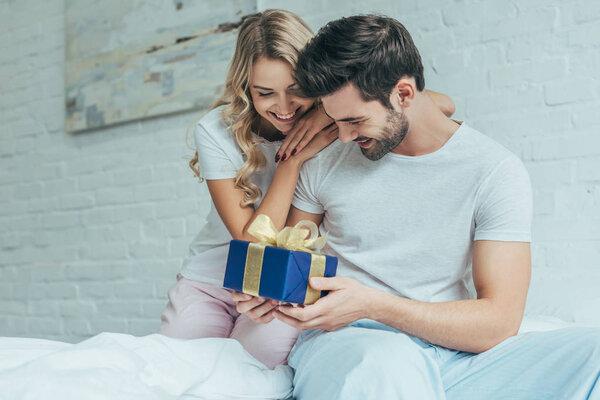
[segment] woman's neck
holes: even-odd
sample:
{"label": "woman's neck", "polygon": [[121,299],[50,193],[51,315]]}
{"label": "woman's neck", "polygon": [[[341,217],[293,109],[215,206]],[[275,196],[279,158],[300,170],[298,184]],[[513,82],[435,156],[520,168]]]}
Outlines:
{"label": "woman's neck", "polygon": [[252,127],[253,132],[257,133],[261,137],[269,141],[273,141],[282,140],[286,137],[279,131],[268,121],[261,117]]}

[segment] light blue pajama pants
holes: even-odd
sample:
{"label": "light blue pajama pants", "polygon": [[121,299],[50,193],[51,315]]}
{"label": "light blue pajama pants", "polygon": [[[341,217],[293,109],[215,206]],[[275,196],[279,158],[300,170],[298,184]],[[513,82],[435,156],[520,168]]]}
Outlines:
{"label": "light blue pajama pants", "polygon": [[349,400],[355,399],[460,400],[569,400],[600,399],[600,329],[586,328],[569,328],[546,332],[532,332],[510,338],[484,353],[476,354],[457,351],[429,344],[390,327],[370,320],[361,320],[332,333],[319,330],[303,332],[289,356],[289,365],[295,369],[294,398],[298,400],[340,399]]}

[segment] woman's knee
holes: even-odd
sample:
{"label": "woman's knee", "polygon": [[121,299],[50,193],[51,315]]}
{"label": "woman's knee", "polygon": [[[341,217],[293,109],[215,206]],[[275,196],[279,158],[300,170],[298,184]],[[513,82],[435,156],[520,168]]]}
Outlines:
{"label": "woman's knee", "polygon": [[256,324],[247,317],[242,314],[238,319],[232,332],[231,337],[239,341],[247,351],[264,364],[271,369],[277,366],[286,364],[289,353],[295,343],[299,333],[297,329],[285,324],[278,320],[274,320],[267,324]]}
{"label": "woman's knee", "polygon": [[208,285],[192,281],[188,282],[184,279],[180,279],[169,291],[169,301],[161,317],[161,325],[159,329],[159,333],[172,337],[188,339],[210,337],[229,337],[233,324],[235,310],[228,304],[213,294],[221,288],[212,288]]}

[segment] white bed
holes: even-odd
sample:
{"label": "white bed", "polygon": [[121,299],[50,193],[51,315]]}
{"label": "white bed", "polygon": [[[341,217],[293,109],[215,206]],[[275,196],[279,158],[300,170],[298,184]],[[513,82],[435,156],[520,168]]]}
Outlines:
{"label": "white bed", "polygon": [[72,344],[38,339],[16,338],[0,338],[0,399],[5,400],[72,400],[102,400],[233,399],[283,399],[290,396],[292,388],[292,372],[290,367],[283,366],[270,370],[250,356],[237,341],[230,339],[200,339],[187,341],[168,338],[158,334],[142,337],[113,333],[103,333],[77,344]]}
{"label": "white bed", "polygon": [[[5,400],[69,400],[108,399],[112,400],[223,399],[289,399],[292,391],[292,369],[284,365],[271,371],[250,356],[237,341],[229,339],[202,339],[186,341],[155,335],[142,337],[113,333],[103,333],[77,344],[29,338],[0,338],[0,399]],[[554,318],[542,317],[526,317],[519,332],[550,330],[574,325]]]}

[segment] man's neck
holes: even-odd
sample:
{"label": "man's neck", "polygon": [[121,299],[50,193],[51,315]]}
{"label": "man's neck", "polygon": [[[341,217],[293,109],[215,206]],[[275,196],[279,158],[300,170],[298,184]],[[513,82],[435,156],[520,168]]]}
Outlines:
{"label": "man's neck", "polygon": [[420,156],[434,152],[440,149],[450,138],[459,127],[460,125],[445,115],[424,92],[412,106],[416,108],[411,110],[410,125],[405,138],[400,145],[391,152],[409,156]]}

